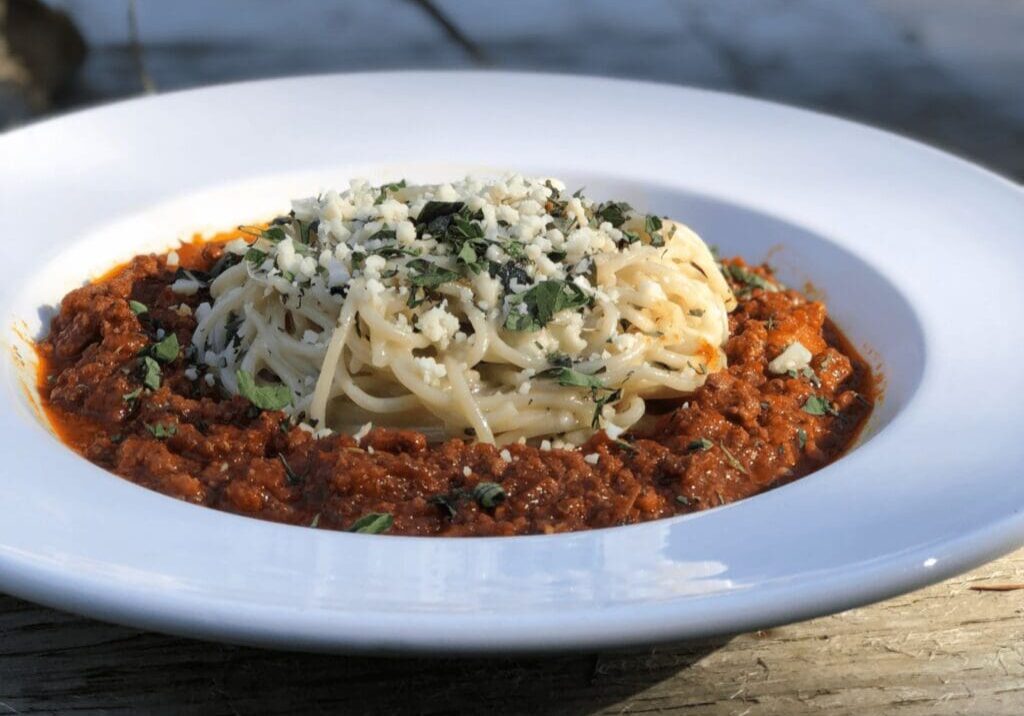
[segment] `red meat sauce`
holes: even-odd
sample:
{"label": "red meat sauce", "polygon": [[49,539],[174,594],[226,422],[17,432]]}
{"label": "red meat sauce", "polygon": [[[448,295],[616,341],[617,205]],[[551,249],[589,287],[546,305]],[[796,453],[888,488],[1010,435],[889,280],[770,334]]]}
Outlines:
{"label": "red meat sauce", "polygon": [[[210,297],[204,288],[190,297],[171,291],[177,267],[169,267],[166,256],[142,256],[65,296],[47,338],[39,343],[40,391],[48,417],[62,441],[91,461],[139,485],[188,502],[250,517],[342,531],[367,514],[384,512],[394,518],[389,534],[432,536],[486,536],[554,533],[631,524],[716,507],[791,482],[834,461],[851,445],[872,409],[876,391],[869,367],[827,317],[825,306],[791,290],[765,291],[752,276],[773,280],[768,267],[747,267],[739,258],[725,262],[749,280],[733,284],[740,306],[731,314],[727,369],[714,375],[684,403],[649,403],[649,411],[662,413],[646,432],[612,440],[602,431],[578,450],[544,450],[528,445],[508,445],[509,461],[494,446],[455,439],[430,445],[422,433],[376,428],[359,442],[347,434],[318,438],[289,422],[284,413],[261,411],[242,398],[224,396],[218,387],[186,377],[186,351],[195,323],[191,310]],[[161,365],[161,386],[132,395],[141,387],[140,354],[172,331],[183,348],[172,362]],[[813,374],[774,375],[766,364],[797,339],[813,353]],[[223,255],[221,241],[189,243],[178,250],[181,267],[209,272]],[[473,488],[480,482],[499,483],[507,499],[487,508],[473,498]],[[149,310],[137,316],[128,301],[142,302]],[[597,453],[596,465],[583,457]]]}

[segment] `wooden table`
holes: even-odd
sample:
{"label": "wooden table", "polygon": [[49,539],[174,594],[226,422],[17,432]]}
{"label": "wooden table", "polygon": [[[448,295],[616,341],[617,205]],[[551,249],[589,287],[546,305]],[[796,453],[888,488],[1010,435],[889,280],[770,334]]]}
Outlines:
{"label": "wooden table", "polygon": [[862,714],[1018,716],[1024,712],[1024,590],[982,591],[994,587],[1024,586],[1024,549],[967,574],[923,590],[882,603],[799,624],[713,641],[627,653],[590,653],[540,658],[486,659],[387,659],[299,654],[222,645],[153,634],[73,616],[4,596],[0,600],[0,714],[31,712],[213,714],[288,713],[401,714],[529,713],[534,714],[661,714],[756,716],[762,714]]}

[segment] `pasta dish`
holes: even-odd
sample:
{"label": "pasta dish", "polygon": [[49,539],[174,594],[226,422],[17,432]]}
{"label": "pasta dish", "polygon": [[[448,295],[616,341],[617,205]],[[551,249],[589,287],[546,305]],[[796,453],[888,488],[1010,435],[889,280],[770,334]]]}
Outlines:
{"label": "pasta dish", "polygon": [[425,185],[352,181],[347,189],[292,201],[290,210],[271,221],[185,244],[161,256],[141,256],[65,296],[47,337],[40,342],[40,390],[52,425],[66,443],[94,462],[146,487],[198,504],[279,522],[356,532],[467,536],[547,533],[626,524],[714,507],[790,482],[837,458],[852,444],[874,405],[874,379],[867,365],[827,316],[825,306],[781,284],[769,267],[721,257],[684,223],[614,200],[593,198],[554,179],[512,175]]}

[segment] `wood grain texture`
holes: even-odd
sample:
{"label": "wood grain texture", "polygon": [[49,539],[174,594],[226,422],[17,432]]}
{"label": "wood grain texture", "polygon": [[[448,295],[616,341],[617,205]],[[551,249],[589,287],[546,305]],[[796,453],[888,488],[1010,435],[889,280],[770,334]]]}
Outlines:
{"label": "wood grain texture", "polygon": [[148,633],[73,616],[8,597],[0,597],[0,714],[41,712],[198,714],[303,713],[388,714],[665,714],[755,716],[761,714],[899,714],[909,716],[972,714],[1016,716],[1024,712],[1024,591],[977,591],[971,587],[1024,582],[1024,550],[967,574],[913,594],[825,618],[723,640],[648,651],[505,659],[386,659],[298,654],[213,644]]}

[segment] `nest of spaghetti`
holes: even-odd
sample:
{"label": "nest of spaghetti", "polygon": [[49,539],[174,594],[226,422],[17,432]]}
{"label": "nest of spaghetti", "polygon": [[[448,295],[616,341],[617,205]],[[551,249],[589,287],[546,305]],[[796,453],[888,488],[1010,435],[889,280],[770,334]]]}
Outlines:
{"label": "nest of spaghetti", "polygon": [[[730,312],[737,302],[712,251],[692,230],[665,217],[638,213],[627,202],[595,202],[554,179],[513,175],[495,179],[469,178],[449,184],[415,185],[402,181],[376,186],[356,180],[342,193],[332,191],[292,202],[292,211],[226,246],[224,261],[209,288],[211,300],[198,306],[192,342],[197,365],[230,393],[242,394],[266,409],[281,409],[319,431],[357,432],[372,423],[417,430],[436,440],[461,436],[499,445],[520,442],[578,445],[601,429],[614,438],[642,422],[649,399],[684,398],[703,385],[708,375],[725,369]],[[198,288],[186,273],[173,287],[183,294]]]}

